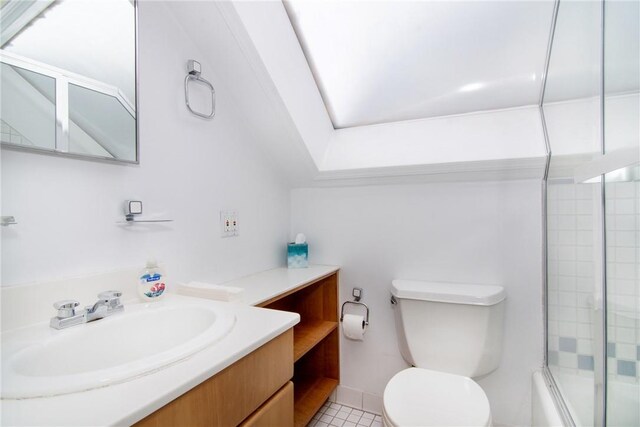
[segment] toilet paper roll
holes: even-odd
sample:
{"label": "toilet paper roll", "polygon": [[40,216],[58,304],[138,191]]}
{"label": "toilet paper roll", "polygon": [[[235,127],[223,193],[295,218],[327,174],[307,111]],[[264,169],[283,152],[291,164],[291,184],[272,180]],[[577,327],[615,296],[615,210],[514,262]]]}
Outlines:
{"label": "toilet paper roll", "polygon": [[343,318],[342,326],[345,337],[353,340],[362,341],[367,328],[364,317],[360,315],[349,314],[345,314]]}

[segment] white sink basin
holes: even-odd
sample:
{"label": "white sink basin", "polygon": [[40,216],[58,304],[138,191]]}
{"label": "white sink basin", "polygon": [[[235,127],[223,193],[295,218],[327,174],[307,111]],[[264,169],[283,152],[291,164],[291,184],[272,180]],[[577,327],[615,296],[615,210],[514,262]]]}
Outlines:
{"label": "white sink basin", "polygon": [[163,301],[151,303],[125,304],[125,311],[100,320],[62,330],[51,329],[47,322],[12,331],[2,334],[2,383],[1,398],[6,399],[31,398],[63,394],[87,390],[129,380],[138,376],[151,373],[185,358],[223,338],[232,328],[235,322],[235,315],[229,311],[215,307],[210,301],[168,296]]}

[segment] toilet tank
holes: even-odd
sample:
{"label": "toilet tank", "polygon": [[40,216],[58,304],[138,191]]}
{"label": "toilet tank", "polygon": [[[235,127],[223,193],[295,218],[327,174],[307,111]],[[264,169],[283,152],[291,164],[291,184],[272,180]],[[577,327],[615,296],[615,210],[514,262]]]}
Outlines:
{"label": "toilet tank", "polygon": [[506,295],[504,289],[500,286],[402,280],[393,280],[391,292],[395,303],[395,315],[400,351],[405,360],[413,366],[471,377],[483,376],[495,370],[499,365],[502,349],[504,300]]}

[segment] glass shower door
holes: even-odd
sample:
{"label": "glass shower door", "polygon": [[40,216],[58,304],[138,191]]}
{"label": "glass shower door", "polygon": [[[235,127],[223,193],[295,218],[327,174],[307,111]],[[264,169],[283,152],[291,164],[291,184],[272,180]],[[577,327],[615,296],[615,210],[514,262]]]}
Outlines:
{"label": "glass shower door", "polygon": [[576,177],[575,172],[601,154],[600,95],[601,86],[600,51],[601,8],[599,2],[559,2],[542,107],[548,141],[552,153],[546,185],[547,291],[547,364],[571,419],[579,426],[594,426],[594,412],[596,373],[602,357],[598,359],[603,327],[602,304],[602,280],[603,262],[601,225],[602,221],[602,201],[601,184]]}
{"label": "glass shower door", "polygon": [[606,1],[604,11],[604,159],[612,159],[605,173],[605,195],[607,311],[607,370],[606,417],[608,426],[640,426],[640,139],[640,1]]}

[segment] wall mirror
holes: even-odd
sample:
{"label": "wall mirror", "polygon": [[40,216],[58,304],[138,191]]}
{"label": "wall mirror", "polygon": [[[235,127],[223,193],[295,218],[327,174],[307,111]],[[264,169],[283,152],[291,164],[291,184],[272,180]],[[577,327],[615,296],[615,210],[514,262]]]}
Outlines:
{"label": "wall mirror", "polygon": [[129,163],[138,163],[138,153],[136,93],[136,5],[134,0],[3,0],[0,16],[0,68],[1,100],[0,111],[1,141],[2,147]]}

